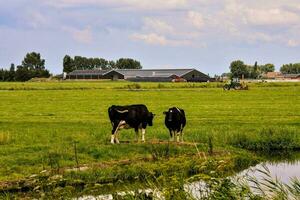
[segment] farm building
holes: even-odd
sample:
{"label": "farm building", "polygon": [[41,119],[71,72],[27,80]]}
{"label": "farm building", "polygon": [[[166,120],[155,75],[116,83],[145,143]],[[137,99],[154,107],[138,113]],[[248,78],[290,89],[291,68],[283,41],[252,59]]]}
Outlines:
{"label": "farm building", "polygon": [[300,80],[300,74],[284,74],[284,79],[296,80]]}
{"label": "farm building", "polygon": [[263,75],[263,78],[269,79],[284,80],[300,80],[300,74],[283,74],[280,72],[268,72],[268,73]]}
{"label": "farm building", "polygon": [[131,81],[139,81],[160,82],[180,81],[197,82],[206,82],[211,80],[209,76],[195,69],[122,69],[104,70],[97,69],[93,70],[76,70],[66,75],[66,79],[107,79],[116,80],[123,79]]}

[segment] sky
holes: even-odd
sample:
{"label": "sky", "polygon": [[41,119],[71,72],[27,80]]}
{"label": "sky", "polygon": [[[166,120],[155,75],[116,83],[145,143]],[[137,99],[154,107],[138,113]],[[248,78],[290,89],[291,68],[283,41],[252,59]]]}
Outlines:
{"label": "sky", "polygon": [[8,68],[11,63],[20,64],[27,52],[38,51],[46,61],[45,65],[52,73],[57,74],[62,72],[62,60],[66,54],[71,56],[100,57],[110,60],[115,60],[122,57],[129,57],[140,61],[144,69],[163,68],[195,68],[211,76],[229,71],[231,61],[239,59],[248,64],[254,64],[256,60],[258,64],[273,63],[278,71],[282,64],[300,62],[300,0],[157,0],[36,0],[0,0],[0,66]]}

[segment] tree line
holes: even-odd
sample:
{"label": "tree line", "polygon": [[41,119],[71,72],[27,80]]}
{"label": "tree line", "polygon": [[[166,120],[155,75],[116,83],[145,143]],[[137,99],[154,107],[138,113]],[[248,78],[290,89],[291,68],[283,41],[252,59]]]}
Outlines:
{"label": "tree line", "polygon": [[231,76],[233,77],[240,78],[250,78],[254,79],[259,78],[264,74],[268,72],[272,72],[275,71],[275,67],[273,64],[269,63],[262,65],[258,65],[256,61],[254,65],[248,65],[244,63],[244,62],[240,60],[236,60],[236,61],[231,62],[230,67]]}
{"label": "tree line", "polygon": [[[27,81],[33,78],[47,78],[51,75],[49,71],[45,67],[45,59],[42,59],[40,53],[34,52],[30,52],[32,53],[27,53],[22,62],[22,64],[17,66],[17,67],[12,63],[9,70],[5,69],[0,69],[0,81]],[[89,58],[80,56],[76,56],[72,57],[66,54],[63,59],[63,71],[68,73],[76,70],[99,69],[107,70],[110,69],[140,69],[143,67],[139,61],[129,58],[121,58],[115,61],[111,60],[107,60],[103,58]],[[240,60],[236,60],[230,63],[230,73],[226,74],[232,77],[245,78],[261,78],[263,74],[270,72],[274,72],[275,68],[274,64],[269,63],[261,65],[258,65],[256,61],[254,65],[249,65]],[[292,63],[288,64],[281,65],[280,72],[284,74],[296,74],[300,73],[300,63]]]}
{"label": "tree line", "polygon": [[[274,64],[269,63],[261,65],[258,65],[256,61],[254,65],[249,65],[240,60],[236,60],[236,61],[231,62],[230,67],[230,74],[228,74],[232,77],[239,78],[249,78],[254,79],[261,78],[263,74],[265,74],[269,72],[274,72],[275,68]],[[300,73],[300,63],[297,63],[293,64],[285,64],[281,66],[280,71],[283,74],[296,74]]]}
{"label": "tree line", "polygon": [[41,58],[41,54],[34,52],[30,52],[32,53],[27,53],[23,60],[21,65],[18,65],[15,69],[15,65],[12,63],[9,70],[4,69],[0,69],[0,81],[27,81],[33,78],[47,78],[51,75],[49,71],[45,67],[45,60]]}
{"label": "tree line", "polygon": [[284,74],[299,74],[300,72],[300,63],[289,63],[291,64],[286,64],[282,65],[281,69],[280,67],[280,72]]}
{"label": "tree line", "polygon": [[[33,78],[49,78],[51,74],[45,67],[45,59],[42,59],[40,53],[34,52],[30,52],[32,53],[27,53],[23,60],[21,65],[16,66],[12,63],[9,70],[5,69],[4,68],[0,69],[0,81],[27,81]],[[75,56],[73,58],[66,54],[63,59],[63,72],[67,72],[67,73],[71,72],[75,70],[96,69],[101,69],[105,70],[110,69],[141,69],[142,67],[140,62],[136,60],[129,58],[121,58],[116,61],[111,60],[107,60],[103,58],[88,58],[80,56]]]}
{"label": "tree line", "polygon": [[103,58],[90,58],[79,56],[74,56],[74,58],[68,55],[65,55],[63,59],[63,72],[69,73],[75,70],[79,70],[98,69],[106,70],[111,69],[141,69],[142,67],[141,63],[139,61],[129,58],[121,58],[116,61],[111,60],[107,60]]}

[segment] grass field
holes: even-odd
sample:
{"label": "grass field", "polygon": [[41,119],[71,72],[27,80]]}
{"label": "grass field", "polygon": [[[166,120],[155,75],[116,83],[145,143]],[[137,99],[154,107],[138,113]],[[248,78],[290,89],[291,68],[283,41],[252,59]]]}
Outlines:
{"label": "grass field", "polygon": [[[80,164],[93,163],[105,161],[145,157],[149,156],[153,150],[153,144],[127,144],[113,145],[109,144],[111,128],[106,109],[111,105],[120,105],[142,103],[147,105],[149,110],[156,114],[153,127],[148,127],[146,133],[146,140],[168,140],[169,136],[163,122],[163,111],[172,106],[177,106],[185,109],[187,120],[187,125],[184,131],[186,141],[202,143],[198,147],[204,151],[209,136],[213,136],[213,144],[218,148],[231,148],[230,145],[251,149],[260,148],[244,142],[249,140],[255,143],[263,138],[273,138],[275,142],[288,135],[285,145],[289,146],[292,141],[292,148],[300,148],[300,83],[264,83],[250,84],[249,90],[241,91],[224,91],[220,88],[223,84],[211,83],[196,84],[182,83],[140,83],[136,85],[126,82],[57,82],[55,83],[0,83],[0,180],[18,179],[48,168],[52,165],[56,164],[62,167],[75,165],[74,156],[74,142],[77,142],[78,159]],[[134,130],[121,130],[120,135],[120,141],[134,140]],[[196,151],[194,147],[188,147],[174,146],[172,153],[179,154]]]}

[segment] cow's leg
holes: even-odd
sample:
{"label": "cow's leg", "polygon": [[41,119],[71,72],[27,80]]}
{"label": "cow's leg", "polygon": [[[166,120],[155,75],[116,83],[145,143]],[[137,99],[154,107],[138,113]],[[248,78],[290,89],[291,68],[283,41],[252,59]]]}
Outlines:
{"label": "cow's leg", "polygon": [[176,141],[179,142],[180,133],[176,131]]}
{"label": "cow's leg", "polygon": [[111,143],[114,144],[114,134],[111,134]]}
{"label": "cow's leg", "polygon": [[141,133],[142,131],[142,142],[145,142],[145,134],[146,130],[145,132],[147,125],[147,123],[143,123],[141,127],[142,129]]}
{"label": "cow's leg", "polygon": [[135,141],[138,142],[139,140],[139,129],[137,128],[135,128]]}
{"label": "cow's leg", "polygon": [[112,121],[113,130],[112,128],[111,139],[111,143],[114,144],[115,138],[115,133],[117,129],[118,125],[118,123],[113,123]]}
{"label": "cow's leg", "polygon": [[180,132],[181,138],[181,142],[184,142],[183,136],[184,136],[183,130],[182,128]]}
{"label": "cow's leg", "polygon": [[111,143],[114,144],[114,142],[119,143],[119,140],[117,138],[118,130],[121,122],[117,122],[119,123],[113,123],[113,126],[111,138]]}
{"label": "cow's leg", "polygon": [[173,130],[172,133],[173,131],[173,142],[175,142],[176,133],[177,132]]}
{"label": "cow's leg", "polygon": [[170,141],[174,140],[173,139],[173,134],[171,129],[169,129],[170,137]]}
{"label": "cow's leg", "polygon": [[183,125],[181,124],[180,128],[181,142],[184,142],[183,137],[184,136],[183,129]]}
{"label": "cow's leg", "polygon": [[145,142],[145,128],[142,128],[142,142]]}
{"label": "cow's leg", "polygon": [[115,141],[118,145],[120,143],[118,139],[118,131],[115,135]]}

